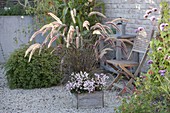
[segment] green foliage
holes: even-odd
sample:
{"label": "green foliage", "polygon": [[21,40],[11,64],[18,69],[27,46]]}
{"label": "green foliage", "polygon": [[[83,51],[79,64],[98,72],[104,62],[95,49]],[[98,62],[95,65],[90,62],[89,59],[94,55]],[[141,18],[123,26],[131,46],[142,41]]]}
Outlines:
{"label": "green foliage", "polygon": [[35,28],[36,26],[41,27],[45,24],[50,23],[52,20],[53,19],[49,17],[48,12],[51,12],[55,14],[58,14],[59,11],[58,10],[59,6],[61,2],[62,1],[54,0],[40,0],[42,1],[33,0],[33,4],[35,4],[31,6],[33,7],[29,7],[26,9],[26,13],[32,15],[34,15],[34,20],[36,24]]}
{"label": "green foliage", "polygon": [[61,73],[59,70],[59,60],[58,56],[54,55],[55,54],[50,54],[51,50],[51,49],[46,50],[42,50],[42,52],[39,56],[37,50],[36,53],[32,59],[31,62],[28,63],[28,57],[24,58],[25,51],[29,47],[27,46],[24,47],[19,49],[12,53],[10,57],[5,65],[6,74],[8,82],[10,88],[14,89],[15,88],[21,88],[28,89],[37,88],[48,87],[56,85],[59,83],[62,77]]}
{"label": "green foliage", "polygon": [[[85,20],[87,20],[92,24],[90,25],[94,25],[97,22],[101,21],[101,18],[97,17],[98,16],[93,16],[89,17],[88,14],[93,11],[94,11],[95,8],[102,6],[103,8],[103,12],[101,13],[104,13],[104,9],[103,5],[105,5],[101,2],[96,2],[96,0],[93,0],[93,2],[88,2],[88,0],[71,0],[64,2],[61,4],[60,5],[59,10],[59,14],[58,16],[62,18],[62,22],[69,26],[70,25],[79,26],[81,32],[82,30],[83,32],[83,28],[82,25]],[[70,22],[71,16],[70,11],[72,10],[74,9],[76,10],[76,14],[75,21],[76,19],[76,24],[74,24],[71,20]]]}
{"label": "green foliage", "polygon": [[[160,89],[158,90],[164,90],[170,97],[170,75],[169,77],[170,71],[170,48],[169,50],[170,45],[170,22],[168,20],[170,17],[170,13],[169,6],[167,2],[163,2],[161,3],[162,11],[161,13],[162,15],[159,25],[160,23],[160,27],[162,23],[164,23],[169,24],[168,26],[164,27],[164,28],[162,31],[160,28],[160,36],[156,38],[158,39],[153,39],[151,43],[152,53],[150,54],[150,58],[153,62],[153,64],[151,64],[150,71],[153,71],[154,69],[154,73],[152,74],[148,74],[148,76],[151,80],[151,83],[154,85],[160,86]],[[160,70],[165,70],[166,72],[161,76]]]}
{"label": "green foliage", "polygon": [[[88,18],[88,14],[92,11],[97,8],[99,9],[100,8],[102,9],[102,13],[104,13],[104,3],[100,2],[96,2],[96,0],[93,0],[93,2],[88,2],[88,0],[68,0],[70,1],[64,0],[44,0],[40,1],[34,0],[34,6],[32,7],[27,8],[27,14],[31,14],[36,15],[35,19],[36,23],[39,27],[41,27],[45,24],[49,23],[53,21],[49,16],[47,13],[50,12],[54,14],[61,19],[62,22],[68,26],[72,25],[77,26],[79,26],[81,32],[83,30],[82,25],[85,20],[89,20],[92,24],[93,26],[95,22],[98,22],[102,19],[100,18],[95,16],[89,17]],[[70,11],[74,9],[76,9],[76,24],[72,24],[74,23],[71,21],[71,16]]]}
{"label": "green foliage", "polygon": [[[142,77],[146,79],[139,79],[139,77],[137,82],[136,82],[138,89],[134,95],[133,95],[129,101],[125,100],[124,100],[122,104],[117,111],[119,113],[169,113],[170,111],[170,61],[170,48],[169,50],[170,44],[170,23],[169,19],[170,17],[170,13],[169,6],[167,2],[162,2],[161,5],[162,9],[161,14],[161,19],[159,20],[159,24],[158,28],[160,28],[159,30],[159,34],[155,40],[154,38],[151,42],[151,47],[152,51],[149,55],[150,59],[150,68],[148,72],[145,76]],[[161,26],[164,24],[166,26]]]}
{"label": "green foliage", "polygon": [[122,102],[122,105],[115,111],[118,113],[169,113],[170,111],[170,97],[163,91],[157,90],[161,88],[156,86],[155,86],[150,82],[149,78],[145,78],[145,79],[140,78],[136,83],[138,88],[139,89],[135,91],[135,93],[131,96],[130,100],[124,98]]}
{"label": "green foliage", "polygon": [[170,9],[168,2],[163,1],[163,3],[162,1],[160,5],[162,9],[161,14],[161,20],[160,18],[159,23],[164,23],[162,22],[169,23],[170,23],[169,19],[170,17],[169,12],[170,14],[169,7]]}
{"label": "green foliage", "polygon": [[13,4],[12,2],[7,0],[6,5],[5,7],[0,9],[0,15],[6,15],[4,16],[15,15],[26,15],[26,12],[24,8],[18,3],[17,4]]}

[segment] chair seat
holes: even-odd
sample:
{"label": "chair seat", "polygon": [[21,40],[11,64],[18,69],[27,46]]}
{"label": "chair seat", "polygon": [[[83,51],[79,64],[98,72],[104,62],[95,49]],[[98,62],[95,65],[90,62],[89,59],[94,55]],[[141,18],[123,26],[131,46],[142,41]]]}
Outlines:
{"label": "chair seat", "polygon": [[107,60],[105,61],[109,64],[116,65],[116,66],[121,65],[125,67],[138,66],[140,64],[137,62],[125,60]]}

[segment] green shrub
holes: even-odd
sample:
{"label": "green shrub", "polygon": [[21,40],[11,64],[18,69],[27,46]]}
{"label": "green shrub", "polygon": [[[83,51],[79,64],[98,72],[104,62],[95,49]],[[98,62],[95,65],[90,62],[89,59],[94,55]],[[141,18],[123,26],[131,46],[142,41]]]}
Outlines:
{"label": "green shrub", "polygon": [[50,54],[51,50],[52,49],[43,50],[39,56],[38,51],[34,52],[37,53],[32,56],[34,56],[31,61],[31,62],[28,63],[28,57],[24,58],[25,51],[29,47],[27,46],[24,47],[19,49],[13,52],[5,65],[6,74],[9,86],[11,89],[18,88],[30,89],[35,88],[49,87],[52,86],[59,84],[61,79],[62,78],[61,73],[59,70],[59,57],[53,54]]}
{"label": "green shrub", "polygon": [[146,80],[139,83],[143,85],[138,86],[138,90],[131,96],[130,100],[124,98],[122,102],[122,105],[116,110],[117,112],[115,113],[169,113],[170,111],[170,99],[167,94],[163,91],[160,91],[158,87],[150,84],[150,80],[144,79]]}

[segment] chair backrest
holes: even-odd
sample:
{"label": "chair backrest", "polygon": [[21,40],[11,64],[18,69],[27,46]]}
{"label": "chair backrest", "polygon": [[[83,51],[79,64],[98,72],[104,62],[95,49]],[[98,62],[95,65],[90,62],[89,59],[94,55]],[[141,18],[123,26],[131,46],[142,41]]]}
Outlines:
{"label": "chair backrest", "polygon": [[145,53],[148,47],[150,41],[150,37],[148,37],[146,31],[144,31],[144,30],[140,32],[136,37],[134,41],[134,45],[133,46],[132,51],[140,53]]}
{"label": "chair backrest", "polygon": [[152,38],[154,33],[154,29],[152,29],[150,33],[150,35],[147,35],[146,31],[144,30],[140,32],[136,38],[135,38],[133,47],[130,54],[128,58],[129,59],[131,58],[134,52],[141,53],[143,53],[143,55],[140,61],[139,60],[139,65],[136,70],[134,75],[137,76],[141,69],[146,59],[147,55],[149,51],[150,46],[150,42]]}

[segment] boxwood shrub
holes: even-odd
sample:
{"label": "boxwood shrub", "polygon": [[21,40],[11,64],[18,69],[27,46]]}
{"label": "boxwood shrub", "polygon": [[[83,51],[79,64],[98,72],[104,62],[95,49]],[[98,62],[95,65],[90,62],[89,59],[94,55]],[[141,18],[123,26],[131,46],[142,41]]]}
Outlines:
{"label": "boxwood shrub", "polygon": [[31,62],[28,62],[28,57],[24,57],[25,52],[28,47],[29,46],[25,46],[13,52],[10,56],[8,60],[5,65],[5,67],[8,84],[11,89],[20,88],[27,89],[38,88],[54,86],[59,84],[62,78],[62,75],[60,71],[59,70],[59,65],[60,61],[59,57],[53,54],[51,54],[49,53],[53,50],[51,49],[42,50],[41,54],[39,56],[38,51],[38,50],[35,52],[31,60]]}

